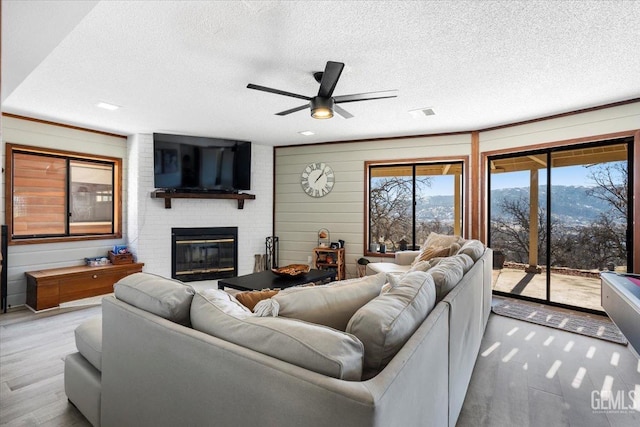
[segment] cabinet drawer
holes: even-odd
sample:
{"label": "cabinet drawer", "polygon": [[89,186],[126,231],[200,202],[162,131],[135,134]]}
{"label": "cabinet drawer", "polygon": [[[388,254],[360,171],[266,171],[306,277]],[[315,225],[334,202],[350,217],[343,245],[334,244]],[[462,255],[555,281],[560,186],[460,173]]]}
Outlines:
{"label": "cabinet drawer", "polygon": [[111,272],[103,271],[101,272],[89,273],[79,277],[75,277],[64,280],[60,280],[59,285],[59,299],[60,303],[113,292],[113,285],[119,280],[125,276],[126,272]]}

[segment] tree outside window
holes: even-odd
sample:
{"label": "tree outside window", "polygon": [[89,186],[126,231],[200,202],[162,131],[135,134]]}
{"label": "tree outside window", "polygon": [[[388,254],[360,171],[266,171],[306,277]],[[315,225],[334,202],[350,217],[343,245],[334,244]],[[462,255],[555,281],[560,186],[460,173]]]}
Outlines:
{"label": "tree outside window", "polygon": [[408,249],[417,249],[431,232],[446,234],[460,234],[462,225],[462,162],[450,163],[425,163],[378,165],[370,165],[368,170],[369,176],[369,221],[368,246],[369,252],[392,252]]}

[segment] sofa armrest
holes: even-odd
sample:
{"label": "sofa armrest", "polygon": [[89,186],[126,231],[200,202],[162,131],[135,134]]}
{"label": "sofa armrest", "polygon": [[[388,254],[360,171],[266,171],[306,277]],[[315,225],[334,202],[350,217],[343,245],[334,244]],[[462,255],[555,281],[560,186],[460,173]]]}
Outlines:
{"label": "sofa armrest", "polygon": [[408,250],[406,251],[399,251],[395,252],[395,263],[399,265],[410,265],[418,255],[421,251]]}

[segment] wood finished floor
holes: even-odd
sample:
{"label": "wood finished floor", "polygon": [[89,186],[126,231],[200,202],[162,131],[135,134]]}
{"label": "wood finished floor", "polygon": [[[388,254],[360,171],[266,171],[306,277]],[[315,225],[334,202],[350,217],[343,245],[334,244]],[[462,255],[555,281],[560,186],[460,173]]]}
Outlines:
{"label": "wood finished floor", "polygon": [[[640,426],[640,412],[631,410],[624,413],[595,413],[591,408],[591,394],[593,390],[600,391],[605,383],[611,383],[611,390],[636,391],[640,397],[640,363],[627,347],[579,335],[561,331],[492,314],[488,324],[467,396],[457,426],[462,427],[537,426],[544,427],[567,426]],[[63,362],[66,355],[75,351],[74,328],[86,319],[100,314],[100,306],[86,308],[74,308],[35,314],[27,310],[19,310],[0,315],[0,426],[90,426],[75,408],[67,402],[63,382]],[[627,395],[626,405],[631,405]]]}

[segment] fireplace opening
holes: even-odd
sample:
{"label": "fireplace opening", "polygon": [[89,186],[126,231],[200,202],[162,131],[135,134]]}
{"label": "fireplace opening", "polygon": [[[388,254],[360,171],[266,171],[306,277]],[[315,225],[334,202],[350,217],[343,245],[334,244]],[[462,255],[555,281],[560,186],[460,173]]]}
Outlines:
{"label": "fireplace opening", "polygon": [[206,228],[172,228],[172,277],[185,282],[237,277],[237,227],[208,227]]}

